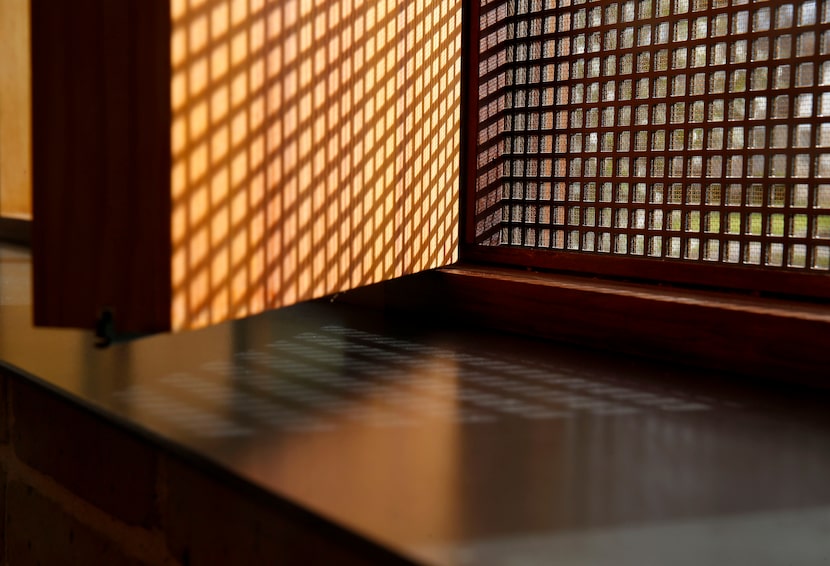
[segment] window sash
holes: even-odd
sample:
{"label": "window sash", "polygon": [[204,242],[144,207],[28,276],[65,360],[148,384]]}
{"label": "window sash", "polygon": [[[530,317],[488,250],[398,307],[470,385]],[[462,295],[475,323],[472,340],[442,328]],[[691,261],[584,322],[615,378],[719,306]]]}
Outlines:
{"label": "window sash", "polygon": [[824,112],[824,100],[830,105],[830,5],[826,2],[697,2],[646,0],[638,2],[570,3],[512,0],[473,3],[468,13],[470,25],[466,102],[475,109],[466,115],[467,168],[467,201],[464,258],[587,272],[825,297],[830,257],[830,142],[830,107]]}

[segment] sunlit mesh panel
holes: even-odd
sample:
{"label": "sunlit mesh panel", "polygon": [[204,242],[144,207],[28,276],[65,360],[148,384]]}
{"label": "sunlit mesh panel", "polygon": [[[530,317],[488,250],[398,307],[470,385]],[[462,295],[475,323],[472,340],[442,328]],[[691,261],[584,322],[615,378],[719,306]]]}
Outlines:
{"label": "sunlit mesh panel", "polygon": [[479,8],[479,114],[475,225],[476,243],[792,269],[830,270],[830,0],[795,2],[732,0],[635,0],[608,2],[573,0],[483,1]]}

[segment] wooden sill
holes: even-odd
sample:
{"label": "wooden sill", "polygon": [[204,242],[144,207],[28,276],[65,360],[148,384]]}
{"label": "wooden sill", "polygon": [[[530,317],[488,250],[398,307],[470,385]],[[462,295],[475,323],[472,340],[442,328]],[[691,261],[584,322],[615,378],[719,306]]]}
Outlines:
{"label": "wooden sill", "polygon": [[457,264],[436,271],[388,282],[379,287],[349,292],[342,300],[357,304],[455,324],[469,325],[694,366],[759,378],[790,381],[830,388],[827,349],[830,345],[830,305],[594,279],[577,276],[546,274],[514,269],[468,264]]}
{"label": "wooden sill", "polygon": [[830,387],[827,353],[830,342],[830,309],[829,305],[760,298],[729,294],[587,279],[576,276],[550,275],[508,269],[466,265],[444,268],[440,274],[444,281],[446,301],[459,316],[474,324],[600,348],[759,377],[793,381]]}
{"label": "wooden sill", "polygon": [[457,277],[471,277],[494,281],[510,282],[517,284],[617,297],[636,298],[665,303],[691,305],[740,312],[762,314],[830,323],[830,305],[826,304],[756,297],[745,294],[738,294],[625,282],[571,275],[541,273],[527,270],[463,264],[441,268],[442,273]]}

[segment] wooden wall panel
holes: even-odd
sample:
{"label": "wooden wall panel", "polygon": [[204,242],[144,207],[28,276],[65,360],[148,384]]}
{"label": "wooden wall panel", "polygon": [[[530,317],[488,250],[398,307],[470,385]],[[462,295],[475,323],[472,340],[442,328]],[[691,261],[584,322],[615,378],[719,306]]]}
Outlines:
{"label": "wooden wall panel", "polygon": [[0,5],[0,217],[29,218],[31,214],[31,140],[30,117],[30,60],[29,37],[29,0],[1,0]]}
{"label": "wooden wall panel", "polygon": [[406,274],[457,261],[458,257],[461,117],[460,112],[460,93],[461,12],[462,1],[430,0],[423,2],[410,1],[400,8],[405,14],[405,26],[401,33],[405,35],[404,56],[397,59],[403,68],[403,84],[400,89],[403,115],[397,125],[404,148],[397,187],[403,207],[402,263]]}
{"label": "wooden wall panel", "polygon": [[453,262],[456,254],[458,167],[460,4],[447,0],[340,0],[318,1],[280,0],[174,0],[172,14],[173,202],[173,328],[193,328]]}
{"label": "wooden wall panel", "polygon": [[123,331],[157,331],[169,328],[170,277],[169,118],[169,6],[165,0],[76,0],[72,2],[32,0],[33,210],[35,219],[33,236],[35,321],[43,325],[92,327],[104,308],[113,311],[117,328]]}

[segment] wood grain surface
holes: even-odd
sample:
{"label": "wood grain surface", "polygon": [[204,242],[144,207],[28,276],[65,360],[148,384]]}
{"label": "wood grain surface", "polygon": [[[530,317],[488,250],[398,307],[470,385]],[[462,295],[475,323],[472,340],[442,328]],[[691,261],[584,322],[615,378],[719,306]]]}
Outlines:
{"label": "wood grain surface", "polygon": [[35,320],[39,325],[91,327],[104,309],[114,313],[116,329],[135,331],[160,331],[169,328],[170,280],[170,214],[169,5],[166,0],[138,1],[78,0],[70,3],[32,0],[33,140],[34,276]]}

